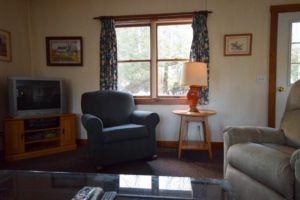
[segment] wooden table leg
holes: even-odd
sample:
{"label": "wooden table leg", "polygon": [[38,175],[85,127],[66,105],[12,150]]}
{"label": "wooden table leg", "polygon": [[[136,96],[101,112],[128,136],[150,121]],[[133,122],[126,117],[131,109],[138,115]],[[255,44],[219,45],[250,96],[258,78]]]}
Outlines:
{"label": "wooden table leg", "polygon": [[186,120],[184,116],[181,116],[180,129],[179,135],[179,139],[178,154],[178,159],[180,159],[181,158],[182,146],[185,135]]}
{"label": "wooden table leg", "polygon": [[211,138],[209,129],[208,125],[208,121],[207,117],[205,117],[203,123],[204,138],[204,142],[208,145],[208,149],[209,155],[210,160],[212,160],[212,153],[211,142]]}

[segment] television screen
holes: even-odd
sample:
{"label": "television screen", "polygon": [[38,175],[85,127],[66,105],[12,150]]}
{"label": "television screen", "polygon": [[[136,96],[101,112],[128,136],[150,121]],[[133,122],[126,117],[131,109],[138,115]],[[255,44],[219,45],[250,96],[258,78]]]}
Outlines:
{"label": "television screen", "polygon": [[20,110],[28,110],[43,109],[47,109],[60,108],[61,106],[61,99],[60,82],[56,81],[46,80],[17,80],[16,82],[17,96],[17,109]]}

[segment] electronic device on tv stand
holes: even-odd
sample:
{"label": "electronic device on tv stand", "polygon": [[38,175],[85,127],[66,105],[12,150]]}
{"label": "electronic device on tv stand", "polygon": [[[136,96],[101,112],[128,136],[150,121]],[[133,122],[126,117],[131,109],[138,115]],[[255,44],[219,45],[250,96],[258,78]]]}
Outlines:
{"label": "electronic device on tv stand", "polygon": [[9,116],[14,118],[23,117],[40,116],[44,115],[61,114],[66,113],[64,80],[60,78],[52,78],[30,77],[18,77],[9,77],[8,80],[9,107]]}

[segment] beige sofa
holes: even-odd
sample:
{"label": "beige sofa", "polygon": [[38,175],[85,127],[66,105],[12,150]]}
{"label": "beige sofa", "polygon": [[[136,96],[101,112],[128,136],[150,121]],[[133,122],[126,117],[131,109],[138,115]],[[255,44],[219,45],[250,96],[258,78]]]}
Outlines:
{"label": "beige sofa", "polygon": [[263,127],[229,127],[224,130],[224,176],[231,184],[234,192],[238,199],[244,200],[245,199],[262,200],[293,199],[300,200],[300,81],[297,81],[292,87],[288,98],[285,112],[281,122],[280,129],[276,129]]}

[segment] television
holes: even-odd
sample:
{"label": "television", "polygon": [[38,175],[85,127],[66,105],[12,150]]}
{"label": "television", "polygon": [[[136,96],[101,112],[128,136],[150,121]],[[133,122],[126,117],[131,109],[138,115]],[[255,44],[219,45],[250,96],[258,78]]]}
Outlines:
{"label": "television", "polygon": [[57,114],[61,114],[66,112],[64,84],[63,79],[55,78],[47,78],[25,77],[9,77],[8,80],[9,107],[9,117],[24,117],[44,115]]}

